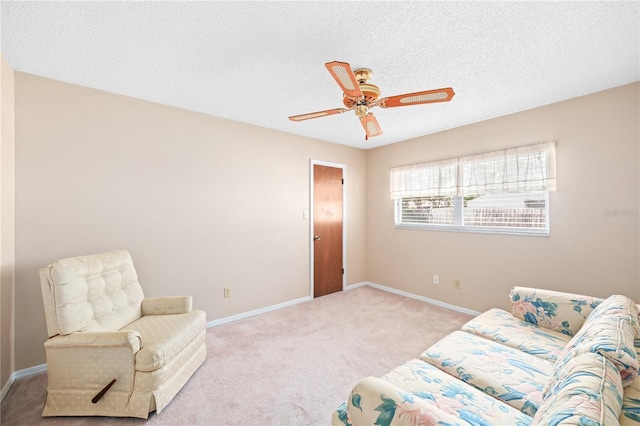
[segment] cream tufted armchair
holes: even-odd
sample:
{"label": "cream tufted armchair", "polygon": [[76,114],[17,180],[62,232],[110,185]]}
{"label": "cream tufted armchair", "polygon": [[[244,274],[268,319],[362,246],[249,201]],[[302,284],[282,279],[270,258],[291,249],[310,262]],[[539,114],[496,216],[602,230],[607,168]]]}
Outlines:
{"label": "cream tufted armchair", "polygon": [[149,412],[156,410],[159,414],[206,359],[205,329],[206,317],[202,310],[192,310],[191,296],[177,297],[145,298],[129,253],[123,249],[100,254],[62,259],[40,270],[41,284],[49,338],[45,343],[48,377],[48,386],[43,416],[111,416],[147,418]]}

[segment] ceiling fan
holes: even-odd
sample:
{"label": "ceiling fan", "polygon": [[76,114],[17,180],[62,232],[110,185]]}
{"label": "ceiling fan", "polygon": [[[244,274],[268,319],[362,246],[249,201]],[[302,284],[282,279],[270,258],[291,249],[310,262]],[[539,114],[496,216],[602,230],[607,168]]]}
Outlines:
{"label": "ceiling fan", "polygon": [[324,64],[329,72],[344,92],[343,101],[346,108],[338,108],[292,116],[288,118],[296,122],[325,116],[338,114],[353,110],[360,121],[366,133],[365,141],[370,137],[378,136],[383,133],[381,128],[374,115],[368,110],[376,106],[387,108],[450,101],[455,94],[452,88],[445,88],[380,98],[380,89],[376,86],[366,82],[373,77],[373,72],[367,68],[360,68],[352,71],[348,63],[334,61]]}

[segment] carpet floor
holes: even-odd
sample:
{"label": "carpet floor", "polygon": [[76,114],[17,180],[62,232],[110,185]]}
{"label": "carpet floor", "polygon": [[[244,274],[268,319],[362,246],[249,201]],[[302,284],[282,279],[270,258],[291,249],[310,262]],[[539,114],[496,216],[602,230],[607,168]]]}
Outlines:
{"label": "carpet floor", "polygon": [[207,359],[161,414],[151,413],[148,420],[124,418],[88,417],[41,417],[47,383],[46,372],[16,380],[1,405],[0,423],[4,426],[23,425],[204,425],[328,425],[334,409],[347,399],[353,385],[365,376],[381,376],[400,364],[417,357],[428,347],[472,318],[465,314],[370,287],[362,286],[231,323],[209,328],[207,332]]}

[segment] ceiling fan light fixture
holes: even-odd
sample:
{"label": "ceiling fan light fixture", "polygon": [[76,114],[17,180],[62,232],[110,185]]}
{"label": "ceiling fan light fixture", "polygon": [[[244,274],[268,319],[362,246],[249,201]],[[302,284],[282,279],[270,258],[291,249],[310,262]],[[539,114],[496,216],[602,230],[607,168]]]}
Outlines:
{"label": "ceiling fan light fixture", "polygon": [[358,117],[363,118],[367,116],[368,110],[368,106],[365,104],[360,104],[356,106],[355,107],[355,112]]}

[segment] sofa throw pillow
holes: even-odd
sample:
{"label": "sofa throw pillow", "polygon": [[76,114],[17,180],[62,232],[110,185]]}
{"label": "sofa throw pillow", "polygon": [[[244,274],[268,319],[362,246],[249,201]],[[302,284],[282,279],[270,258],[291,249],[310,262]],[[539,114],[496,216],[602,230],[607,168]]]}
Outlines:
{"label": "sofa throw pillow", "polygon": [[608,359],[598,354],[589,352],[568,360],[558,376],[550,379],[549,390],[545,394],[542,403],[533,418],[531,425],[554,425],[558,424],[575,425],[618,425],[623,391],[621,379],[617,369]]}
{"label": "sofa throw pillow", "polygon": [[638,309],[636,304],[624,295],[613,295],[606,299],[595,308],[587,318],[583,326],[571,340],[560,354],[554,370],[556,376],[558,370],[562,370],[564,364],[570,359],[587,352],[599,353],[613,363],[619,371],[624,386],[628,385],[637,377],[639,366],[634,345],[634,340],[638,330]]}

